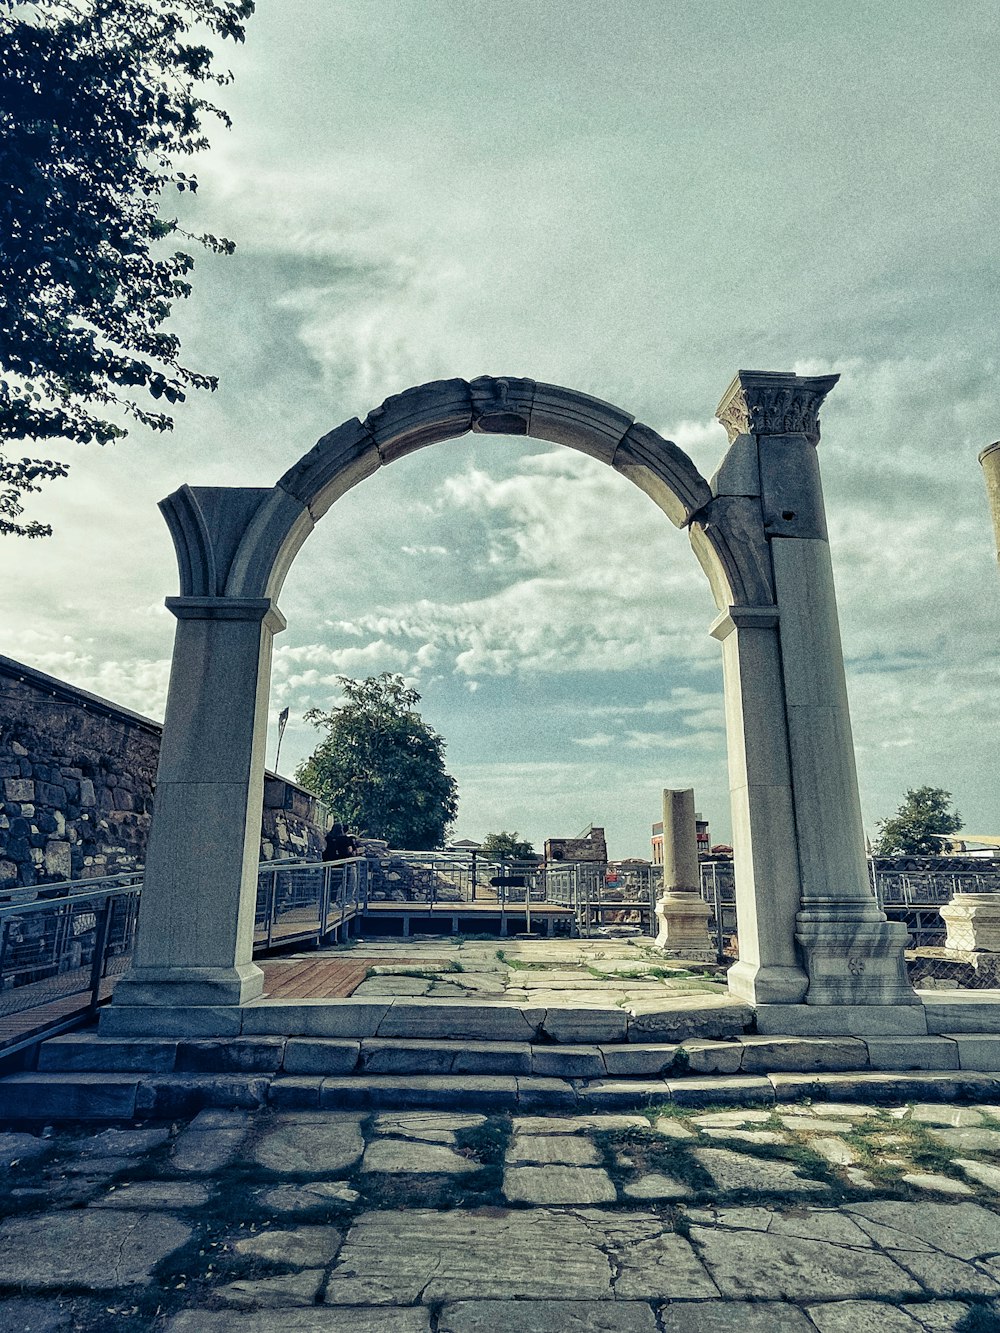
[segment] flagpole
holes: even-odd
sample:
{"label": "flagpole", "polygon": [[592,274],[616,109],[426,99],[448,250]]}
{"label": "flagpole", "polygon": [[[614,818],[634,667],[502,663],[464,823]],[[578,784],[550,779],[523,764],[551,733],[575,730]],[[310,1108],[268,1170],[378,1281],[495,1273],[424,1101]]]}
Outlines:
{"label": "flagpole", "polygon": [[275,772],[278,773],[278,765],[282,740],[289,715],[289,707],[286,706],[279,714],[278,721],[278,737],[277,746],[274,764]]}

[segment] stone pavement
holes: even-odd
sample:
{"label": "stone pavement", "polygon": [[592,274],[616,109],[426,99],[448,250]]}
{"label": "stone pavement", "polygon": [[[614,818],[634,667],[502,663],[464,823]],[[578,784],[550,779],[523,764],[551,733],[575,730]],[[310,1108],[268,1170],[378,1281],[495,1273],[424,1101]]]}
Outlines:
{"label": "stone pavement", "polygon": [[602,1007],[677,996],[708,994],[728,995],[724,966],[668,960],[645,935],[634,938],[552,939],[437,937],[416,936],[407,938],[371,938],[351,943],[350,949],[338,948],[268,960],[270,969],[336,954],[355,960],[372,959],[370,975],[351,992],[355,998],[396,998],[415,997],[544,1006],[567,1004]]}
{"label": "stone pavement", "polygon": [[1000,1326],[1000,1106],[903,1105],[892,1107],[796,1102],[764,1109],[648,1108],[641,1113],[548,1115],[438,1111],[305,1111],[208,1109],[184,1121],[0,1132],[0,1160],[5,1166],[0,1229],[0,1333],[164,1330],[168,1333],[296,1333],[400,1330],[404,1333],[750,1333],[983,1332]]}

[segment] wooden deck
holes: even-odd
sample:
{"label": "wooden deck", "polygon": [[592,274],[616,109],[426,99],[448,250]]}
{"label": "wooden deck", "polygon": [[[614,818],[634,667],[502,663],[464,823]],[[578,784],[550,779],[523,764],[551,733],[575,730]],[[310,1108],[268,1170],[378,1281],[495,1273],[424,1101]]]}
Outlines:
{"label": "wooden deck", "polygon": [[267,998],[279,999],[347,998],[365,978],[373,966],[384,964],[399,967],[426,967],[429,963],[446,961],[425,958],[413,959],[367,955],[363,958],[339,958],[271,960],[259,961],[265,976],[264,987]]}
{"label": "wooden deck", "polygon": [[[0,1016],[0,1055],[12,1052],[16,1047],[32,1038],[36,1033],[45,1032],[49,1035],[75,1023],[78,1018],[89,1011],[91,994],[88,989],[78,991],[51,1001],[20,1009]],[[99,997],[102,1002],[110,998],[118,977],[113,976],[102,980]],[[37,983],[40,988],[45,983]]]}

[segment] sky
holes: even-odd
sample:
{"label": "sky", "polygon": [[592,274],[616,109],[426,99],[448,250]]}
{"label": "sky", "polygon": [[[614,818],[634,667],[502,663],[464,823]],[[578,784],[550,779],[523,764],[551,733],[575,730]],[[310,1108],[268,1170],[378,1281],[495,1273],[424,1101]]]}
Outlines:
{"label": "sky", "polygon": [[[405,388],[438,378],[512,374],[562,384],[612,402],[676,442],[711,476],[727,444],[713,411],[738,368],[841,374],[822,412],[821,456],[866,830],[896,810],[909,786],[947,788],[971,833],[1000,834],[996,756],[1000,701],[1000,585],[978,452],[996,438],[998,121],[994,0],[572,0],[260,0],[244,46],[221,52],[236,78],[221,96],[234,122],[194,164],[201,185],[183,220],[238,242],[234,258],[199,257],[192,298],[174,313],[188,364],[221,377],[218,392],[188,398],[169,437],[135,433],[115,447],[66,447],[71,472],[30,506],[57,529],[49,541],[6,540],[0,651],[154,717],[162,717],[174,624],[162,601],[177,590],[176,560],[156,502],[182,484],[269,486],[324,433]],[[320,738],[302,714],[338,702],[337,677],[400,671],[422,693],[421,714],[445,739],[460,798],[456,838],[512,829],[536,843],[604,824],[612,857],[646,856],[662,788],[692,786],[717,842],[730,838],[720,650],[706,632],[717,611],[687,540],[643,494],[607,466],[559,445],[480,434],[438,444],[385,467],[338,502],[302,548],[279,600],[289,626],[276,642],[267,763],[274,764],[277,711],[290,707],[280,766],[289,775]]]}

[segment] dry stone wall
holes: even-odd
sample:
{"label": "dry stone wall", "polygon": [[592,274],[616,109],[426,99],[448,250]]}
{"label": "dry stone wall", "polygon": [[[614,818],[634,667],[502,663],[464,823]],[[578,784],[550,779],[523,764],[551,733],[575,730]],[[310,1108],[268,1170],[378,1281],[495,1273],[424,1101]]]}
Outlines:
{"label": "dry stone wall", "polygon": [[[6,657],[0,656],[0,890],[36,886],[72,878],[96,878],[130,872],[143,866],[150,821],[161,732],[160,724]],[[295,784],[269,776],[266,782],[261,851],[262,859],[321,855],[327,818],[324,805]]]}

